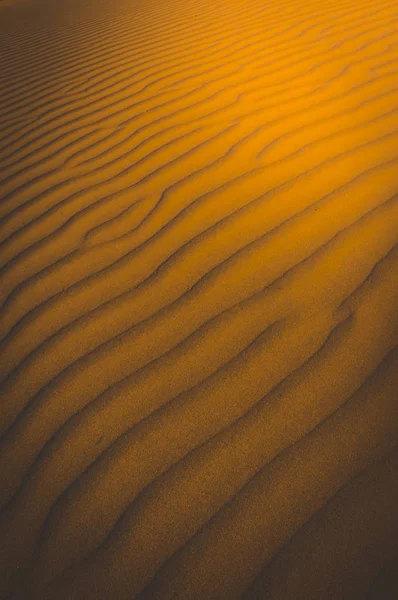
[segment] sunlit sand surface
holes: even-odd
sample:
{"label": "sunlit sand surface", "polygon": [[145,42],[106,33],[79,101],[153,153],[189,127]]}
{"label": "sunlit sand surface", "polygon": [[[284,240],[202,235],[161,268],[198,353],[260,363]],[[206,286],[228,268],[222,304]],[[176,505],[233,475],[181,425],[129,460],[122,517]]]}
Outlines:
{"label": "sunlit sand surface", "polygon": [[398,598],[398,149],[398,3],[391,0],[67,0],[2,0],[0,4],[0,391],[0,597],[5,599],[68,600],[182,599],[187,600],[381,600]]}

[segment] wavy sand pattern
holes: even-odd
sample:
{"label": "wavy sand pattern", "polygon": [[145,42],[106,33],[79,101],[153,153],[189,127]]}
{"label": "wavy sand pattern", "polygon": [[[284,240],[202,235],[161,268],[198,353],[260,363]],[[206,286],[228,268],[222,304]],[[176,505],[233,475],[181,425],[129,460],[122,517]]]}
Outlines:
{"label": "wavy sand pattern", "polygon": [[0,597],[6,599],[67,600],[159,599],[376,600],[398,597],[398,352],[398,4],[390,0],[216,0],[67,0],[3,0],[0,5],[0,390]]}

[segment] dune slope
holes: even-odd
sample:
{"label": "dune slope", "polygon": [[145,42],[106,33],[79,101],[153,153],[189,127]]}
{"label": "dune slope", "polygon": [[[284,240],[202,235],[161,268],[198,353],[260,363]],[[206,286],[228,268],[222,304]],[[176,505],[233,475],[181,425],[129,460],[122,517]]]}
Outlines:
{"label": "dune slope", "polygon": [[275,0],[204,0],[98,0],[1,0],[0,13],[0,598],[49,600],[206,599],[329,600],[380,599],[397,597],[398,475],[398,5],[390,0]]}

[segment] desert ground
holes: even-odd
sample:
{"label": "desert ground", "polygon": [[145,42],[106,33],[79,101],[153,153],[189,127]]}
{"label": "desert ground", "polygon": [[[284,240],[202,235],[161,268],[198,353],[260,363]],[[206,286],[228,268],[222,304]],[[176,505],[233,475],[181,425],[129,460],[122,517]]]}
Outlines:
{"label": "desert ground", "polygon": [[0,598],[10,600],[236,600],[396,600],[398,596],[398,3],[393,0],[0,0]]}

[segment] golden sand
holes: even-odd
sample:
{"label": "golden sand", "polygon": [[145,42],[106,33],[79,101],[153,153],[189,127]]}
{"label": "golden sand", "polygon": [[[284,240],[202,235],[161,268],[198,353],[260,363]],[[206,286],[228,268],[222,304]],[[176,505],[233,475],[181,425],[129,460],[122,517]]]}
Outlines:
{"label": "golden sand", "polygon": [[19,600],[165,600],[175,598],[186,600],[395,600],[398,596],[398,6],[393,0],[98,0],[0,0],[0,598]]}

